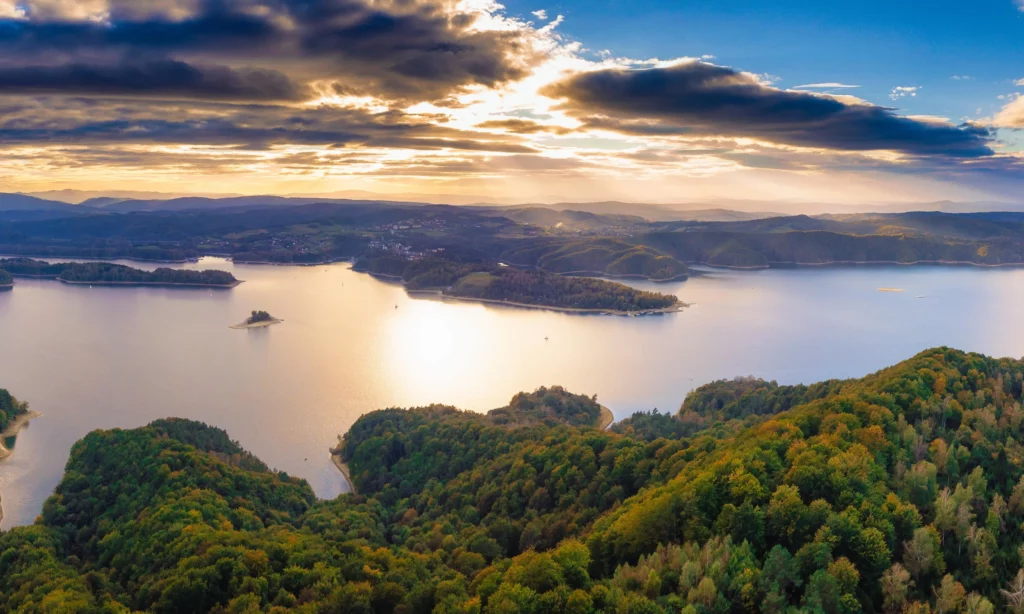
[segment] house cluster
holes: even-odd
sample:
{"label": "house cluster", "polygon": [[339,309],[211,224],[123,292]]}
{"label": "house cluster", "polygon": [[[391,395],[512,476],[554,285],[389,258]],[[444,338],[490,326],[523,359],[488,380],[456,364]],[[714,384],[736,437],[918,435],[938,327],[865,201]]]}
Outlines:
{"label": "house cluster", "polygon": [[446,220],[442,219],[428,219],[426,220],[417,220],[415,221],[409,220],[393,223],[381,224],[371,227],[373,231],[389,233],[393,235],[399,232],[413,230],[420,230],[424,229],[433,230],[448,228],[450,226]]}
{"label": "house cluster", "polygon": [[403,244],[399,242],[393,242],[382,239],[375,239],[369,242],[369,248],[373,250],[386,252],[403,257],[410,260],[418,260],[427,256],[440,254],[444,252],[446,248],[433,248],[421,250],[414,250],[411,246]]}

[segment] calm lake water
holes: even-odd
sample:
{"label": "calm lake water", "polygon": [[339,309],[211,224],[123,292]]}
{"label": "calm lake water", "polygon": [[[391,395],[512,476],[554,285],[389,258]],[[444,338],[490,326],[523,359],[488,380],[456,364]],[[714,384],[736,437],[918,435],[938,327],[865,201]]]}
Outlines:
{"label": "calm lake water", "polygon": [[[1024,295],[1024,270],[921,267],[839,268],[725,272],[672,284],[639,283],[635,286],[674,293],[693,305],[682,313],[642,318],[588,316],[411,298],[401,288],[337,265],[306,268],[238,265],[215,258],[184,267],[227,269],[246,282],[232,291],[68,286],[52,281],[19,280],[13,292],[0,293],[0,384],[44,414],[20,434],[12,458],[0,463],[0,483],[5,527],[32,522],[61,476],[71,444],[95,428],[138,427],[158,418],[178,415],[219,426],[271,466],[308,479],[320,497],[335,497],[344,486],[326,451],[361,414],[380,408],[441,402],[480,411],[504,405],[515,392],[553,384],[598,397],[621,419],[640,409],[675,410],[690,389],[714,379],[751,374],[788,384],[867,374],[933,346],[948,345],[999,356],[1024,354],[1024,324],[1018,314]],[[253,309],[265,309],[286,322],[268,329],[230,330]],[[878,288],[902,288],[904,292],[879,292]]]}

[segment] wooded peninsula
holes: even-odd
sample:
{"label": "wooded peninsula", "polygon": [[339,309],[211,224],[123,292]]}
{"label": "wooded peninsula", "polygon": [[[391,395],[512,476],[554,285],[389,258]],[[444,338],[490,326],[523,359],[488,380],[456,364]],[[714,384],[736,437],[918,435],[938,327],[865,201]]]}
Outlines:
{"label": "wooded peninsula", "polygon": [[73,262],[53,263],[25,258],[0,259],[0,273],[5,273],[13,277],[53,279],[69,284],[169,286],[230,288],[242,283],[229,272],[215,270],[198,271],[164,268],[159,268],[153,271],[146,271],[122,265],[102,262],[71,263]]}
{"label": "wooded peninsula", "polygon": [[677,296],[638,290],[620,283],[595,278],[560,275],[537,269],[525,269],[478,262],[456,262],[436,257],[416,259],[385,253],[367,255],[355,263],[355,270],[398,279],[411,291],[437,293],[443,296],[463,300],[509,304],[514,306],[539,307],[581,312],[627,314],[650,314],[679,310],[682,306]]}

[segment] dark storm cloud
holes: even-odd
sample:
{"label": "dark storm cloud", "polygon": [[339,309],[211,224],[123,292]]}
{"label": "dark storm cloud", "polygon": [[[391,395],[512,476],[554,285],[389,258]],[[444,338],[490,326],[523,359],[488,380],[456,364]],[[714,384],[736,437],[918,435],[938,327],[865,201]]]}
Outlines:
{"label": "dark storm cloud", "polygon": [[147,62],[129,62],[110,66],[79,64],[69,64],[41,67],[0,67],[0,92],[19,92],[27,94],[55,93],[81,95],[111,95],[229,100],[273,101],[278,100],[300,100],[305,96],[304,88],[293,83],[278,71],[259,69],[233,69],[221,66],[201,67],[174,60],[156,60]]}
{"label": "dark storm cloud", "polygon": [[[933,155],[968,158],[992,155],[989,132],[983,128],[929,123],[898,116],[891,109],[865,104],[848,104],[835,99],[802,92],[785,91],[762,84],[751,75],[698,61],[669,67],[637,70],[612,69],[578,74],[547,87],[544,94],[566,100],[566,107],[589,125],[640,134],[716,134],[751,137],[782,144],[852,151],[894,150],[914,155]],[[642,120],[661,122],[653,125]]]}
{"label": "dark storm cloud", "polygon": [[[528,46],[521,31],[487,31],[473,28],[474,15],[451,12],[436,0],[396,0],[392,2],[374,2],[370,0],[197,0],[193,2],[150,3],[143,12],[126,0],[111,1],[109,20],[101,22],[61,18],[59,11],[33,12],[29,1],[28,19],[0,19],[0,65],[10,70],[52,70],[69,63],[76,66],[80,75],[104,76],[128,61],[165,62],[176,60],[196,65],[223,64],[233,68],[252,67],[285,72],[298,81],[324,83],[340,92],[404,100],[435,100],[470,85],[494,86],[525,76]],[[36,91],[13,83],[4,86],[4,94]],[[93,89],[101,90],[113,80],[97,78]],[[121,85],[114,83],[114,92],[123,94]]]}

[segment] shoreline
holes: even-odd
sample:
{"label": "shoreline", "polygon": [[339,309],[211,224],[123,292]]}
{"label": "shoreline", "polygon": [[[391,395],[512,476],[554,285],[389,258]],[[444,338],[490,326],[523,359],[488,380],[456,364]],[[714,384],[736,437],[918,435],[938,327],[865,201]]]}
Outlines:
{"label": "shoreline", "polygon": [[[4,444],[4,440],[8,438],[17,436],[21,429],[27,425],[32,420],[41,416],[40,412],[30,410],[25,413],[18,415],[8,426],[4,431],[0,432],[0,461],[7,459],[13,454],[13,450],[8,449]],[[0,511],[0,519],[2,519],[2,511]]]}
{"label": "shoreline", "polygon": [[314,262],[279,262],[263,261],[237,260],[229,255],[215,254],[204,254],[204,257],[213,257],[224,258],[235,264],[275,266],[288,266],[309,267],[322,266],[348,262],[353,262],[355,258],[347,257],[343,258],[341,257],[329,260]]}
{"label": "shoreline", "polygon": [[8,254],[0,253],[0,258],[21,258],[58,260],[62,259],[83,260],[102,262],[111,262],[115,260],[123,260],[136,262],[174,264],[186,264],[192,262],[197,262],[200,256],[178,260],[167,260],[136,258],[124,256],[111,256],[107,257],[62,255],[58,256],[38,254],[39,255],[23,254]]}
{"label": "shoreline", "polygon": [[583,277],[598,278],[612,280],[638,280],[647,281],[655,283],[665,283],[677,281],[686,281],[689,277],[694,276],[694,272],[690,271],[668,278],[655,278],[641,274],[614,274],[605,272],[590,270],[585,270],[562,272],[558,272],[552,271],[533,265],[518,264],[506,261],[501,261],[501,263],[507,266],[518,269],[530,270],[531,269],[553,274],[574,277]]}
{"label": "shoreline", "polygon": [[[715,264],[700,260],[682,261],[688,265],[697,265],[722,269],[745,270],[761,270],[779,266],[786,267],[811,267],[847,265],[854,266],[875,266],[888,265],[911,266],[923,265],[944,266],[970,266],[982,268],[1015,268],[1024,267],[1024,262],[1012,262],[991,264],[957,260],[919,260],[907,262],[887,260],[857,261],[845,260],[818,262],[773,261],[760,265],[746,266]],[[358,258],[344,257],[315,262],[283,262],[236,260],[229,254],[211,253],[203,253],[193,257],[181,260],[162,260],[139,258],[127,256],[111,256],[107,257],[39,254],[0,254],[0,258],[34,258],[54,260],[66,259],[105,262],[119,260],[144,263],[184,264],[197,262],[204,257],[224,258],[235,264],[308,267],[353,262]],[[666,279],[656,279],[641,275],[618,275],[596,271],[573,271],[555,274],[616,279],[636,279],[650,281],[656,283],[682,281],[699,274],[693,271]],[[535,266],[504,262],[507,266],[526,269],[539,269]],[[400,279],[402,277],[357,270],[378,277]],[[16,277],[37,278],[47,278],[47,276],[11,275]]]}
{"label": "shoreline", "polygon": [[553,311],[565,313],[587,315],[609,315],[627,317],[632,317],[682,312],[687,307],[692,305],[680,301],[669,307],[654,309],[627,311],[607,309],[559,307],[500,300],[456,296],[446,294],[438,290],[410,290],[405,291],[410,295],[434,296],[444,300],[450,300],[482,304],[492,304],[531,309]]}
{"label": "shoreline", "polygon": [[585,277],[615,280],[637,280],[648,281],[654,283],[666,283],[676,281],[686,281],[691,275],[689,272],[680,274],[669,278],[655,278],[639,274],[633,274],[619,275],[597,271],[572,271],[561,273],[545,270],[547,269],[537,269],[550,273],[567,276],[576,277]]}
{"label": "shoreline", "polygon": [[245,282],[243,280],[236,280],[229,284],[178,283],[172,282],[115,281],[73,281],[61,279],[59,276],[47,275],[18,274],[9,273],[14,278],[57,281],[67,285],[79,285],[120,286],[128,287],[137,286],[160,287],[177,287],[209,289],[232,289]]}
{"label": "shoreline", "polygon": [[[27,412],[19,415],[10,423],[4,431],[0,432],[0,461],[4,461],[12,456],[14,451],[6,447],[5,440],[11,437],[16,437],[22,429],[32,420],[41,416],[40,412],[29,410]],[[0,522],[4,517],[2,505],[2,497],[0,497]]]}
{"label": "shoreline", "polygon": [[776,268],[831,267],[848,267],[901,266],[933,266],[946,267],[965,266],[994,269],[1003,268],[1017,268],[1024,267],[1024,262],[1018,262],[991,264],[968,261],[936,260],[919,260],[907,262],[883,260],[873,261],[857,261],[842,260],[812,263],[789,261],[772,261],[762,265],[742,266],[732,265],[714,264],[702,261],[695,261],[686,263],[719,269],[738,270],[764,270]]}
{"label": "shoreline", "polygon": [[171,282],[157,282],[103,281],[70,281],[57,278],[51,278],[67,285],[85,285],[139,287],[175,287],[188,288],[211,289],[232,289],[243,283],[243,280],[236,280],[230,284],[177,283]]}
{"label": "shoreline", "polygon": [[247,320],[237,325],[229,326],[230,329],[237,330],[260,328],[265,328],[276,324],[283,323],[284,319],[272,318],[271,319],[253,323],[248,322]]}
{"label": "shoreline", "polygon": [[333,464],[337,467],[339,471],[348,485],[349,489],[349,493],[354,495],[359,494],[351,477],[350,467],[342,460],[340,451],[341,449],[341,440],[339,437],[339,445],[335,448],[329,448],[329,450]]}

